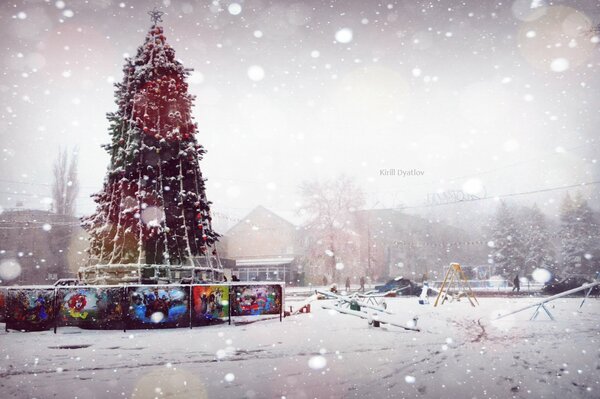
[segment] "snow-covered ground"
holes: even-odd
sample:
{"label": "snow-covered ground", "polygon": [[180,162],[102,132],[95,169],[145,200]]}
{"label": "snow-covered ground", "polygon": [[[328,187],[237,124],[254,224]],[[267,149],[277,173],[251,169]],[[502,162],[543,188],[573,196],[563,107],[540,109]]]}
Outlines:
{"label": "snow-covered ground", "polygon": [[320,304],[332,301],[313,302],[312,313],[242,325],[224,325],[201,328],[142,331],[90,331],[62,327],[55,336],[52,332],[0,332],[0,398],[347,398],[600,398],[600,299],[588,299],[581,312],[577,311],[581,299],[565,298],[554,301],[549,307],[557,321],[548,321],[542,313],[537,321],[529,321],[532,309],[500,321],[492,321],[491,316],[502,310],[516,309],[539,300],[532,298],[479,298],[480,306],[473,308],[464,300],[435,308],[431,305],[418,305],[416,297],[385,299],[395,315],[385,317],[404,323],[417,316],[421,332],[412,332],[393,327],[370,328],[366,320],[321,309]]}

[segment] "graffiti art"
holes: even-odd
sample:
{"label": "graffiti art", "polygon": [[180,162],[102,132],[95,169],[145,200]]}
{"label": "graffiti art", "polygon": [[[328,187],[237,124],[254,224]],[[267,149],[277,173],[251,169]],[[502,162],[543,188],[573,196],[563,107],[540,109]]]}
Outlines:
{"label": "graffiti art", "polygon": [[260,315],[269,314],[280,314],[282,309],[282,285],[235,285],[231,287],[232,292],[231,299],[231,312],[232,316]]}
{"label": "graffiti art", "polygon": [[40,330],[47,329],[53,326],[54,320],[54,289],[9,289],[7,299],[7,328],[27,330]]}
{"label": "graffiti art", "polygon": [[6,305],[6,300],[7,290],[4,288],[0,288],[0,322],[5,322],[6,320],[6,310],[7,312]]}
{"label": "graffiti art", "polygon": [[147,328],[165,326],[180,326],[189,325],[189,287],[181,286],[143,286],[139,287],[128,287],[129,309],[130,326],[135,327],[142,327]]}
{"label": "graffiti art", "polygon": [[213,285],[211,286],[193,286],[192,290],[193,304],[193,316],[194,322],[202,324],[227,317],[229,316],[229,287],[225,285]]}
{"label": "graffiti art", "polygon": [[60,288],[58,292],[59,309],[58,318],[58,324],[66,326],[73,325],[91,328],[101,328],[120,327],[123,318],[122,292],[121,288],[88,287],[80,287],[78,288]]}

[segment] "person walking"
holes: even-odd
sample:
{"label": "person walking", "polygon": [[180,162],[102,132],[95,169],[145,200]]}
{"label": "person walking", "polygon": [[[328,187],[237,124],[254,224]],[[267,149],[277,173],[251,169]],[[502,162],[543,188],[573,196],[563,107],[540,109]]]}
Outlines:
{"label": "person walking", "polygon": [[512,291],[514,292],[516,290],[518,294],[520,291],[520,284],[519,275],[517,274],[514,279],[513,282],[514,286]]}
{"label": "person walking", "polygon": [[349,292],[350,290],[350,277],[347,277],[345,284],[346,292]]}
{"label": "person walking", "polygon": [[360,281],[360,288],[361,292],[364,292],[365,290],[365,280],[364,276],[361,276]]}

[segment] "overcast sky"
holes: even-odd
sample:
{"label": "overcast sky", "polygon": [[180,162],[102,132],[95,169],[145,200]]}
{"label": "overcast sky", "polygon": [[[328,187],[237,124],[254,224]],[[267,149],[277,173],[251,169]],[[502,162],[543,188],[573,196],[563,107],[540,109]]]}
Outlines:
{"label": "overcast sky", "polygon": [[[13,208],[19,199],[27,207],[46,208],[51,185],[51,168],[60,146],[78,147],[81,191],[78,201],[78,214],[90,214],[95,204],[87,197],[101,187],[109,157],[99,146],[109,140],[105,113],[116,110],[113,82],[122,80],[123,57],[135,53],[151,23],[146,12],[156,5],[168,14],[163,17],[167,39],[185,66],[196,70],[189,80],[191,92],[197,96],[193,112],[199,127],[198,141],[209,151],[200,167],[208,180],[207,193],[218,216],[240,218],[259,203],[292,220],[300,200],[296,186],[305,179],[326,179],[342,173],[354,176],[367,193],[369,206],[388,207],[424,205],[429,194],[446,190],[461,190],[488,197],[600,180],[599,146],[600,52],[597,36],[584,33],[600,22],[600,2],[592,1],[366,1],[122,1],[115,0],[33,1],[4,1],[0,7],[0,31],[2,35],[0,133],[2,153],[0,171],[0,207]],[[525,205],[536,201],[551,215],[565,191],[554,191],[519,197]],[[593,207],[599,209],[599,184],[583,190]],[[382,175],[382,169],[422,170],[419,176]]]}

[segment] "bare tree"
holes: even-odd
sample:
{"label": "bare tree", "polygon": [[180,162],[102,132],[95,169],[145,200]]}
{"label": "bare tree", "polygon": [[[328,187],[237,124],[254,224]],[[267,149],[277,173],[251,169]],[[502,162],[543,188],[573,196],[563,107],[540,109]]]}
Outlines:
{"label": "bare tree", "polygon": [[307,234],[307,256],[310,263],[309,272],[315,280],[327,275],[332,281],[336,282],[339,274],[344,274],[348,275],[357,272],[359,237],[355,230],[354,212],[364,205],[364,193],[351,178],[342,175],[334,179],[326,181],[311,181],[303,182],[300,186],[300,191],[304,201],[299,211],[308,218],[304,227]]}
{"label": "bare tree", "polygon": [[58,156],[53,168],[54,180],[52,189],[53,203],[53,208],[54,212],[60,215],[75,216],[75,206],[76,200],[79,190],[79,185],[77,173],[78,153],[78,149],[74,147],[69,161],[69,155],[66,149],[59,149]]}

